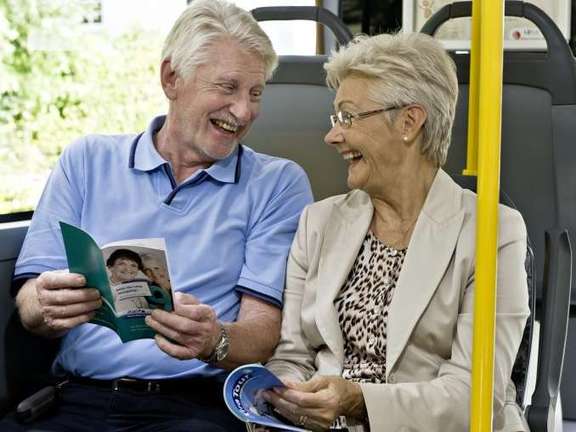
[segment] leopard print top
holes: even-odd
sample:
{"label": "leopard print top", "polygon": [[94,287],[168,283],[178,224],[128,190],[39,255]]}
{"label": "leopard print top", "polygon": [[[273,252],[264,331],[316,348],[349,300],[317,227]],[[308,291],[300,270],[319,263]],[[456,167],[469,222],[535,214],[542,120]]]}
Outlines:
{"label": "leopard print top", "polygon": [[370,231],[366,236],[346,282],[334,302],[339,318],[339,323],[344,339],[344,361],[342,377],[355,382],[386,383],[386,351],[388,310],[406,253],[406,249],[397,250],[387,246]]}

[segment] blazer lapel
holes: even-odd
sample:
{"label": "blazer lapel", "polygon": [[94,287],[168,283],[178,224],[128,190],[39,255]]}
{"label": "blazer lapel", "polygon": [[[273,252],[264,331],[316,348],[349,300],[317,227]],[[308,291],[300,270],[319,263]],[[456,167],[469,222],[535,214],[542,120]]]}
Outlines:
{"label": "blazer lapel", "polygon": [[327,345],[334,354],[341,364],[343,360],[343,339],[336,310],[333,303],[345,281],[355,261],[369,227],[372,218],[373,208],[368,195],[360,191],[353,191],[342,204],[334,206],[333,214],[324,230],[324,239],[321,249],[319,266],[318,291],[315,308],[316,314],[316,321],[319,331]]}
{"label": "blazer lapel", "polygon": [[462,191],[443,170],[439,170],[434,181],[418,219],[408,247],[407,253],[390,306],[388,320],[386,371],[387,376],[393,369],[420,317],[425,310],[436,290],[451,260],[463,222],[464,212],[461,206]]}

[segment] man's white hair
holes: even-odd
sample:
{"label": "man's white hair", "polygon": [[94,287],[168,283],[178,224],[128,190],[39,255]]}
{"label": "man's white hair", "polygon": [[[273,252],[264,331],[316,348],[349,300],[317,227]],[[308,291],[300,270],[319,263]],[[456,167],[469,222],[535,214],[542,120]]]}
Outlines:
{"label": "man's white hair", "polygon": [[[438,166],[442,166],[446,160],[450,142],[458,94],[458,84],[455,64],[438,41],[427,35],[418,33],[408,34],[383,34],[371,37],[363,35],[357,37],[346,46],[333,53],[325,66],[328,85],[336,89],[348,75],[357,74],[370,80],[370,99],[374,102],[386,107],[400,107],[411,104],[417,104],[423,107],[428,115],[423,127],[422,154]],[[394,119],[398,111],[390,111],[387,116],[390,121]]]}
{"label": "man's white hair", "polygon": [[195,0],[179,17],[165,40],[162,52],[162,61],[170,60],[173,69],[183,78],[188,78],[199,65],[206,63],[208,53],[212,44],[220,40],[230,39],[236,41],[244,48],[259,55],[262,59],[265,67],[266,79],[271,77],[278,63],[277,57],[270,40],[249,12],[223,0]]}

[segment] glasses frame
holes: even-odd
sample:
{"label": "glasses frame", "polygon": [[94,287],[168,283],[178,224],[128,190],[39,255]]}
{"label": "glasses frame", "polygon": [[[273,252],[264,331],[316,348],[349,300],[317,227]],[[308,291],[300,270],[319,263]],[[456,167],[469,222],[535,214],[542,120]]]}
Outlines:
{"label": "glasses frame", "polygon": [[331,126],[334,127],[338,124],[344,129],[348,129],[351,127],[354,120],[361,120],[376,114],[402,108],[397,106],[391,106],[393,107],[381,108],[372,110],[359,113],[352,113],[348,111],[344,110],[340,110],[334,114],[329,115]]}

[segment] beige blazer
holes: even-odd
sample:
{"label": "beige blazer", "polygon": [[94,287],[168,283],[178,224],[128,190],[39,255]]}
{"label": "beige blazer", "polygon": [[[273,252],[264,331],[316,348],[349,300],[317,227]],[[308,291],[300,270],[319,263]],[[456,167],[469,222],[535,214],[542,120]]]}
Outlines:
{"label": "beige blazer", "polygon": [[[443,171],[439,169],[416,223],[389,310],[386,367],[386,384],[361,384],[372,432],[422,431],[433,432],[468,431],[470,394],[475,251],[476,194],[460,187]],[[349,274],[371,222],[373,209],[370,198],[366,193],[356,190],[311,205],[303,213],[290,253],[285,290],[281,341],[267,367],[282,377],[297,380],[307,380],[315,374],[341,375],[343,360],[343,339],[333,301]],[[527,234],[521,215],[514,210],[500,205],[499,216],[497,316],[494,391],[494,431],[528,431],[516,399],[510,375],[529,311],[526,273],[524,267]]]}

